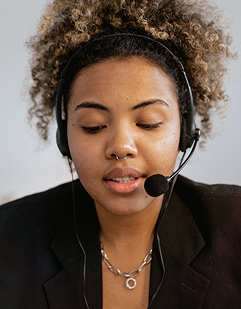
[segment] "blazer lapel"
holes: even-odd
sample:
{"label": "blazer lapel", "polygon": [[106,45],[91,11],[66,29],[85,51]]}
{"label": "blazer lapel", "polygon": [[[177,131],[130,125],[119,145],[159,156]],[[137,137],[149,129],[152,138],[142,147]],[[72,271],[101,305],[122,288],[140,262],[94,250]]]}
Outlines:
{"label": "blazer lapel", "polygon": [[[165,276],[159,292],[156,297],[151,308],[190,308],[195,309],[202,308],[202,306],[209,283],[207,279],[190,267],[190,264],[193,260],[200,252],[204,246],[205,242],[195,223],[188,207],[182,203],[182,202],[174,192],[164,218],[161,224],[158,234],[160,239],[165,270]],[[158,242],[155,238],[154,245],[154,252],[152,263],[151,274],[150,301],[158,286],[162,277],[161,260],[158,252]]]}
{"label": "blazer lapel", "polygon": [[[86,298],[90,308],[102,309],[102,285],[101,258],[99,236],[99,225],[93,201],[82,188],[78,186],[75,191],[76,207],[76,215],[78,234],[83,250],[79,244],[76,236],[73,211],[71,212],[51,244],[51,250],[62,266],[62,270],[43,285],[50,309],[64,309],[69,308],[73,309],[86,308]],[[87,262],[84,266],[85,258]]]}

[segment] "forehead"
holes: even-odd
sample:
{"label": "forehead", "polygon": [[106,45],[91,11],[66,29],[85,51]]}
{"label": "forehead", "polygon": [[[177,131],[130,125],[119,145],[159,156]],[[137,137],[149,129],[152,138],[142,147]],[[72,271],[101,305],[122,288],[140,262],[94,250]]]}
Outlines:
{"label": "forehead", "polygon": [[80,100],[101,100],[101,103],[108,103],[126,100],[130,100],[134,103],[159,96],[163,99],[177,101],[176,96],[175,86],[171,79],[164,71],[161,67],[148,62],[147,60],[142,57],[128,57],[130,58],[121,59],[111,58],[95,64],[81,70],[77,76],[72,86],[70,94],[70,103]]}

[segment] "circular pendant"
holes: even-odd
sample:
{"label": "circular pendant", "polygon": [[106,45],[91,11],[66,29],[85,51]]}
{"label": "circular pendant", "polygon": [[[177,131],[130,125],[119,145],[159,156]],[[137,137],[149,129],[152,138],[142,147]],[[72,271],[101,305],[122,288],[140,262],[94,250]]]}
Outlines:
{"label": "circular pendant", "polygon": [[[131,290],[135,288],[137,284],[136,279],[132,277],[131,277],[127,279],[126,282],[126,287]],[[132,285],[129,284],[130,280],[132,283]]]}

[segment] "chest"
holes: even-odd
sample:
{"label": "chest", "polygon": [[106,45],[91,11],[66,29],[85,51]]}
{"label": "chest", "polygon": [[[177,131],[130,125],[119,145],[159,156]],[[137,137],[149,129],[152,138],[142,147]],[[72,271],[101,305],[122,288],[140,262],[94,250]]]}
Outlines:
{"label": "chest", "polygon": [[[103,294],[103,309],[109,309],[113,308],[118,309],[130,308],[135,309],[145,309],[148,307],[149,299],[150,272],[150,265],[146,266],[135,279],[136,281],[136,287],[133,289],[128,289],[126,286],[126,280],[128,279],[123,276],[113,274],[105,265],[102,268]],[[130,281],[129,283],[131,286],[133,282]]]}

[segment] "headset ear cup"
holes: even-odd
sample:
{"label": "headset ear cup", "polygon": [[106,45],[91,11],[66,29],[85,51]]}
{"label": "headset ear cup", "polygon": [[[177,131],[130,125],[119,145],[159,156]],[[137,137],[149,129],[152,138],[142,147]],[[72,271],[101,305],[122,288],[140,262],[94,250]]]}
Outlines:
{"label": "headset ear cup", "polygon": [[182,152],[184,152],[193,145],[193,143],[195,139],[195,133],[196,129],[195,124],[193,120],[193,115],[188,115],[188,113],[186,111],[183,115],[181,129],[180,137],[179,148]]}
{"label": "headset ear cup", "polygon": [[185,152],[187,148],[186,141],[186,116],[184,113],[182,120],[182,122],[180,136],[179,149],[183,152]]}
{"label": "headset ear cup", "polygon": [[70,159],[72,159],[71,156],[69,149],[67,135],[67,122],[66,120],[62,120],[61,126],[62,127],[57,129],[56,138],[57,144],[59,149],[63,156],[67,156]]}

